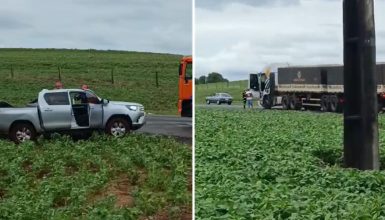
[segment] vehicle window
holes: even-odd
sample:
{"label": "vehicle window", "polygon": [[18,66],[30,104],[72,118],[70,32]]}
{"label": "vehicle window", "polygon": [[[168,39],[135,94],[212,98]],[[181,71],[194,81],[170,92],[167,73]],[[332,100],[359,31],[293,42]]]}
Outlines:
{"label": "vehicle window", "polygon": [[85,92],[71,92],[70,94],[72,106],[73,105],[87,104],[88,103],[87,96]]}
{"label": "vehicle window", "polygon": [[187,63],[186,68],[186,70],[185,79],[188,80],[192,79],[192,63]]}
{"label": "vehicle window", "polygon": [[46,93],[44,96],[44,98],[48,105],[69,105],[68,93],[66,92],[57,92],[53,93]]}
{"label": "vehicle window", "polygon": [[99,99],[95,94],[89,91],[86,91],[87,103],[96,104],[100,104],[100,100]]}

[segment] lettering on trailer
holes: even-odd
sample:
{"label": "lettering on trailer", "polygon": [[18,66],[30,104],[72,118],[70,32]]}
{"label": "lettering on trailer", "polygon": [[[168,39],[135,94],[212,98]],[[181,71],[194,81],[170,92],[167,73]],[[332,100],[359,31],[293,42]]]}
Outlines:
{"label": "lettering on trailer", "polygon": [[302,79],[302,75],[301,71],[298,71],[296,75],[297,75],[297,78],[293,79],[294,82],[305,82],[306,81],[303,77]]}

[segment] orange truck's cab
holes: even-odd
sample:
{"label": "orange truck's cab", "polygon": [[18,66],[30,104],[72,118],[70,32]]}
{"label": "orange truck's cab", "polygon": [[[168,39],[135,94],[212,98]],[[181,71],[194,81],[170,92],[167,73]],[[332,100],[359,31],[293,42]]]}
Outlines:
{"label": "orange truck's cab", "polygon": [[181,59],[181,60],[179,68],[179,91],[178,110],[179,114],[183,117],[192,117],[192,63],[192,57],[185,57]]}

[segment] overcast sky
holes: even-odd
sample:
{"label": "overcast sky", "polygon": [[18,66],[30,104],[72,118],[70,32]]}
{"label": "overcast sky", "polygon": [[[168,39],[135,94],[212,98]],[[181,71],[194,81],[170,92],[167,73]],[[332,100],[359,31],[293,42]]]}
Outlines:
{"label": "overcast sky", "polygon": [[[250,72],[259,72],[269,65],[274,66],[286,64],[295,65],[338,64],[343,64],[342,0],[220,0],[214,1],[196,0],[195,31],[195,41],[196,47],[195,52],[196,76],[205,75],[210,72],[219,72],[231,80],[242,79],[247,79]],[[385,0],[376,0],[375,5],[376,40],[377,46],[377,61],[385,61]]]}
{"label": "overcast sky", "polygon": [[2,0],[0,10],[0,47],[44,48],[56,48],[107,49],[171,53],[187,55],[192,54],[192,0]]}

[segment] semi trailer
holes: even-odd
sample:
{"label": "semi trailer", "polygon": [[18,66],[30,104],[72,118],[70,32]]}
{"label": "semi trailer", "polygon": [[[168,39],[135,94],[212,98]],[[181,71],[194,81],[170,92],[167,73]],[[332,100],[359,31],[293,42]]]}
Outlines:
{"label": "semi trailer", "polygon": [[[320,65],[316,66],[293,66],[278,68],[276,72],[269,72],[253,74],[249,74],[249,88],[254,91],[260,93],[260,98],[261,106],[266,109],[270,109],[274,106],[280,106],[284,109],[298,110],[304,108],[317,108],[322,111],[335,112],[342,112],[343,108],[344,98],[343,65]],[[385,63],[379,63],[376,65],[377,87],[377,97],[379,110],[383,109],[385,102]]]}

